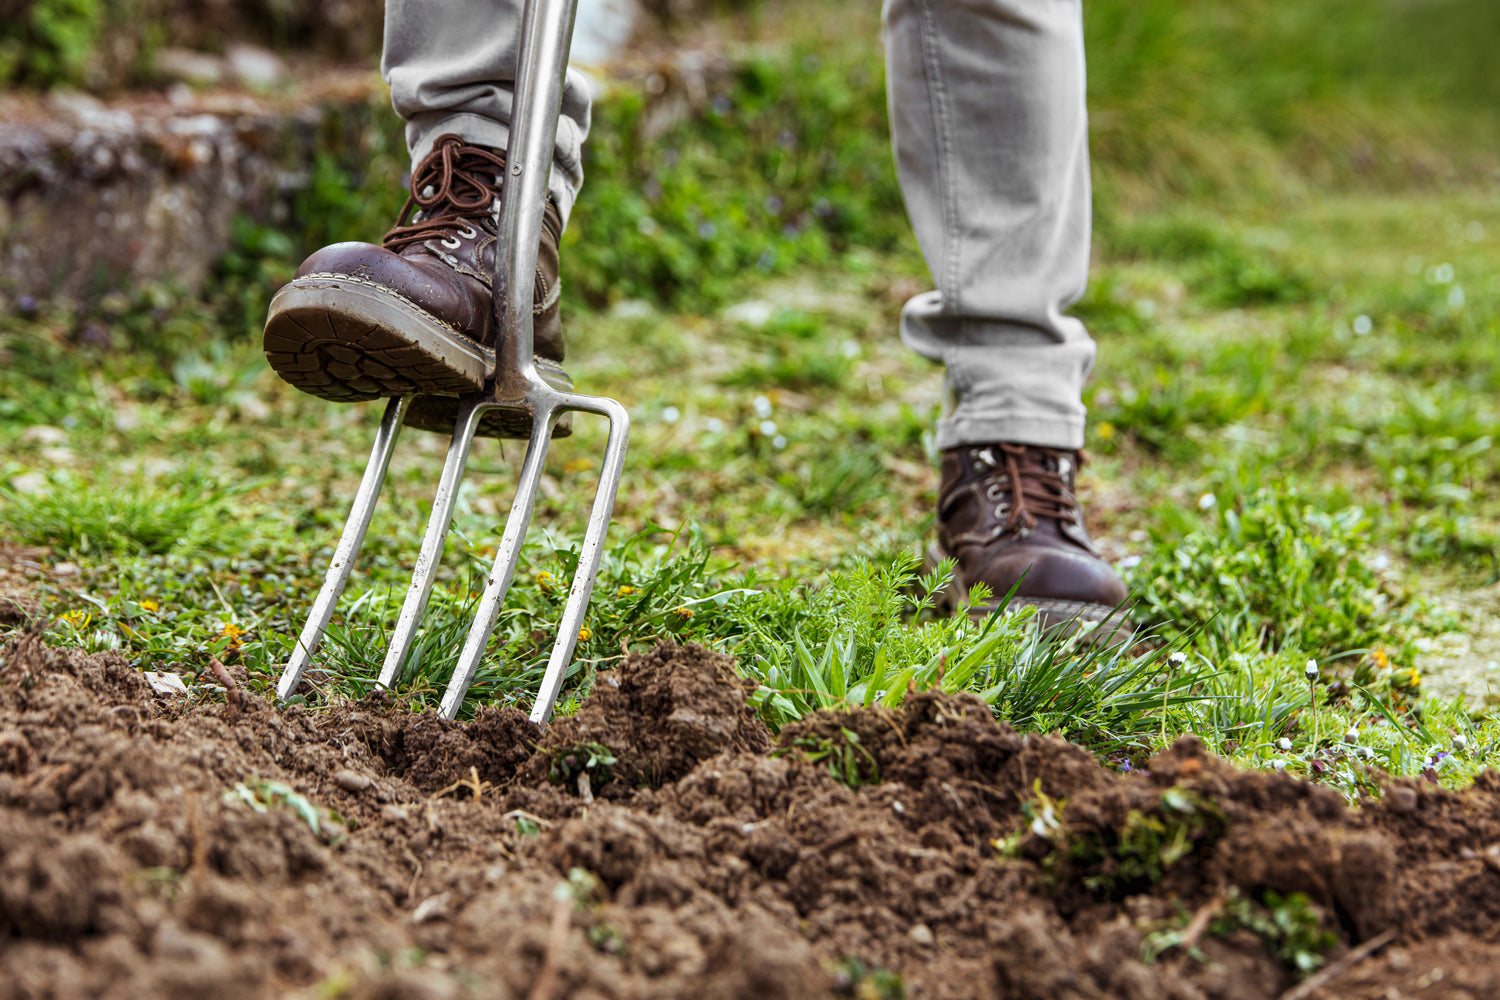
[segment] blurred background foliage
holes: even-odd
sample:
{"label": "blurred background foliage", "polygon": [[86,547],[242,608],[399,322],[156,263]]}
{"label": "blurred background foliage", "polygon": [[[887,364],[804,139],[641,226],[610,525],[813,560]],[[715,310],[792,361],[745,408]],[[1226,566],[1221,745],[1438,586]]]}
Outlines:
{"label": "blurred background foliage", "polygon": [[[1280,211],[1332,191],[1422,189],[1492,177],[1500,133],[1500,76],[1492,72],[1494,39],[1500,38],[1500,4],[1490,0],[1197,0],[1090,0],[1086,3],[1097,243],[1110,258],[1199,258],[1202,284],[1225,304],[1284,301],[1303,287],[1236,245],[1192,246],[1191,222],[1145,233],[1135,220],[1196,204]],[[889,152],[878,11],[826,3],[795,5],[777,0],[651,0],[619,72],[602,81],[585,165],[589,180],[565,239],[567,307],[598,309],[627,299],[683,313],[722,307],[745,282],[831,262],[858,268],[866,252],[913,251]],[[84,88],[101,94],[163,85],[153,59],[169,46],[214,52],[244,41],[274,49],[295,68],[278,95],[294,102],[303,71],[334,63],[375,67],[380,50],[380,3],[372,0],[0,0],[0,83],[8,89]],[[406,163],[399,122],[378,95],[363,129],[333,127],[291,204],[290,222],[270,228],[243,220],[214,284],[228,330],[237,334],[257,329],[268,294],[309,250],[335,240],[378,238],[399,211]],[[1095,292],[1082,307],[1096,323],[1109,295]],[[830,37],[826,23],[835,16],[847,28]]]}

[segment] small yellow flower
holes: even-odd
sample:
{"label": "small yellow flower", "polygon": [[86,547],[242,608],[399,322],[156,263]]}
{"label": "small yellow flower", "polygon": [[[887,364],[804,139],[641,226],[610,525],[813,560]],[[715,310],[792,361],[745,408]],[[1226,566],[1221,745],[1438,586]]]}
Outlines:
{"label": "small yellow flower", "polygon": [[1409,668],[1397,671],[1392,675],[1390,682],[1392,687],[1399,689],[1413,689],[1419,687],[1421,683],[1421,676],[1417,670]]}
{"label": "small yellow flower", "polygon": [[640,592],[638,588],[628,585],[622,585],[617,591],[617,596],[623,597],[632,595]]}
{"label": "small yellow flower", "polygon": [[92,614],[81,610],[74,610],[63,613],[59,616],[61,620],[66,622],[75,628],[80,630],[88,626],[92,620]]}
{"label": "small yellow flower", "polygon": [[587,642],[592,636],[591,630],[586,627],[581,627],[578,636],[578,642]]}
{"label": "small yellow flower", "polygon": [[1107,441],[1114,439],[1116,432],[1116,428],[1110,421],[1102,421],[1096,428],[1096,436],[1102,440]]}
{"label": "small yellow flower", "polygon": [[241,627],[235,622],[224,623],[219,633],[220,637],[228,639],[230,649],[238,650],[241,645],[241,637],[248,635],[248,630]]}
{"label": "small yellow flower", "polygon": [[1377,648],[1370,655],[1371,660],[1378,669],[1383,670],[1389,669],[1390,665],[1389,657],[1385,650]]}
{"label": "small yellow flower", "polygon": [[159,603],[151,599],[141,600],[140,605],[141,609],[147,612],[155,612],[159,610]]}
{"label": "small yellow flower", "polygon": [[566,462],[564,468],[567,473],[576,473],[589,471],[594,468],[594,463],[592,459],[585,457],[579,457]]}
{"label": "small yellow flower", "polygon": [[683,619],[689,619],[694,615],[694,611],[686,606],[680,606],[675,608],[673,613]]}
{"label": "small yellow flower", "polygon": [[545,591],[549,591],[553,588],[554,582],[554,576],[551,572],[544,570],[538,570],[533,575],[534,582]]}

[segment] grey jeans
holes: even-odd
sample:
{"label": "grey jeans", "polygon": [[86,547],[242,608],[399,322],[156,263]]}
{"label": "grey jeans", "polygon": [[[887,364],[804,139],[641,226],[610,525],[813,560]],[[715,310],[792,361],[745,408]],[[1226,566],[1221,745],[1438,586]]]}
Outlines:
{"label": "grey jeans", "polygon": [[[937,287],[908,301],[901,317],[901,337],[912,349],[947,366],[948,404],[936,430],[939,448],[1001,440],[1073,449],[1083,444],[1085,413],[1080,394],[1095,358],[1095,346],[1081,323],[1065,314],[1086,287],[1091,224],[1081,0],[883,0],[889,107],[898,174],[912,224]],[[472,143],[506,146],[520,25],[520,0],[387,0],[383,68],[415,162],[446,132],[457,132]],[[586,79],[571,70],[566,84],[550,191],[566,218],[582,182],[581,148],[589,129],[590,94]]]}

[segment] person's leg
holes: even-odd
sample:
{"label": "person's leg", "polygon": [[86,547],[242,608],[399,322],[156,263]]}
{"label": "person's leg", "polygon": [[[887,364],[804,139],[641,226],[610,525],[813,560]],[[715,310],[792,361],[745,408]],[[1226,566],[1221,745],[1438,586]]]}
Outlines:
{"label": "person's leg", "polygon": [[[434,2],[430,0],[387,0],[382,71],[391,85],[394,107],[407,123],[406,135],[413,162],[410,199],[383,244],[341,243],[315,252],[271,302],[264,340],[268,361],[287,382],[323,398],[349,401],[416,394],[406,422],[431,429],[451,429],[455,396],[481,390],[494,368],[493,280],[522,8],[521,0]],[[539,372],[558,388],[570,388],[558,315],[558,241],[582,179],[580,153],[589,126],[590,98],[586,79],[570,70],[565,84],[534,287],[534,351]],[[508,425],[498,411],[486,416],[481,434],[526,437],[530,426]]]}
{"label": "person's leg", "polygon": [[1086,419],[1080,393],[1095,358],[1095,346],[1081,323],[1065,313],[1086,287],[1090,237],[1090,195],[1081,4],[1076,0],[886,0],[884,12],[893,143],[908,213],[937,287],[907,302],[901,321],[902,339],[915,350],[946,365],[949,405],[937,428],[944,469],[939,514],[939,554],[958,559],[961,584],[983,581],[1003,592],[1025,573],[1019,595],[1047,612],[1104,620],[1125,589],[1088,544],[1072,489]]}
{"label": "person's leg", "polygon": [[[381,72],[391,88],[393,107],[406,124],[406,138],[414,165],[430,154],[439,135],[458,134],[469,144],[503,150],[507,147],[520,39],[522,0],[435,2],[431,0],[386,0]],[[570,69],[565,82],[549,193],[566,221],[582,181],[581,150],[589,130],[591,99],[588,83],[582,74]]]}

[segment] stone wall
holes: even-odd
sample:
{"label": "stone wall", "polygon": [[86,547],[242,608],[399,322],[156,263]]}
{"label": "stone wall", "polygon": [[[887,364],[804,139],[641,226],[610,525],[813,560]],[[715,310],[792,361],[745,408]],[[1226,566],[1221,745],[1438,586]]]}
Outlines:
{"label": "stone wall", "polygon": [[228,248],[232,219],[240,212],[259,222],[286,223],[292,194],[303,184],[317,150],[339,145],[339,132],[357,149],[357,132],[388,111],[382,85],[371,71],[333,75],[299,88],[296,106],[240,93],[196,94],[174,100],[154,94],[104,103],[78,93],[0,100],[0,294],[85,300],[112,288],[165,279],[192,291],[201,287],[215,260]]}

